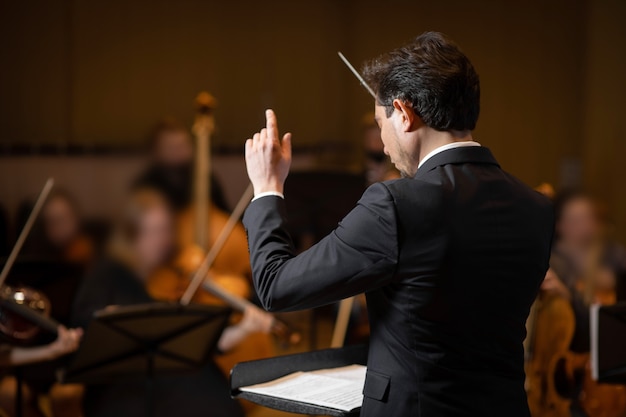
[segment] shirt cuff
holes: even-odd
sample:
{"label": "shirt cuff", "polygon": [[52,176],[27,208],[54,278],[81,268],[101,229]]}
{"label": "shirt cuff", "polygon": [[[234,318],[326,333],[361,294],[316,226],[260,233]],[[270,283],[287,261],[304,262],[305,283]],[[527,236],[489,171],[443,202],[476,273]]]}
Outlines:
{"label": "shirt cuff", "polygon": [[260,193],[253,198],[252,201],[268,196],[276,196],[281,198],[284,199],[284,194],[276,191],[269,191],[267,192]]}

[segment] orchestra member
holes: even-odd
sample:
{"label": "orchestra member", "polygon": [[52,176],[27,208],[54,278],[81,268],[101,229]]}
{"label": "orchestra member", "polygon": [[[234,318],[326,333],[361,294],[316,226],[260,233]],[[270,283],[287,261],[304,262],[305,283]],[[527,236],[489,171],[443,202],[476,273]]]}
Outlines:
{"label": "orchestra member", "polygon": [[65,190],[56,188],[49,195],[42,209],[40,218],[26,251],[28,255],[40,258],[53,259],[63,262],[79,264],[86,266],[92,261],[95,254],[94,240],[84,231],[82,219],[78,205],[71,194]]}
{"label": "orchestra member", "polygon": [[[164,197],[154,190],[143,189],[135,191],[119,226],[115,231],[109,250],[109,256],[97,264],[85,279],[74,303],[73,316],[76,323],[86,328],[97,310],[119,306],[147,303],[154,301],[146,289],[146,284],[152,275],[170,260],[174,249],[174,217]],[[157,416],[183,415],[188,416],[241,416],[242,412],[237,402],[230,398],[228,384],[221,372],[214,363],[209,363],[202,370],[174,376],[165,376],[157,378],[154,397]],[[145,404],[143,383],[121,382],[87,386],[84,399],[84,409],[86,417],[131,415],[142,415]],[[217,347],[224,352],[230,350],[250,334],[263,329],[268,332],[272,326],[267,317],[252,310],[245,312],[242,321],[224,330]]]}
{"label": "orchestra member", "polygon": [[256,195],[244,215],[256,290],[264,308],[273,311],[297,310],[324,305],[365,291],[371,330],[362,416],[436,416],[529,417],[525,388],[523,343],[527,316],[548,267],[553,229],[553,213],[550,201],[503,170],[488,149],[475,142],[472,135],[479,113],[479,78],[469,60],[452,41],[439,33],[427,32],[416,38],[412,43],[384,55],[367,65],[365,76],[376,95],[375,112],[385,151],[404,178],[371,185],[351,213],[324,240],[296,256],[285,226],[287,216],[283,186],[291,161],[291,133],[279,138],[275,113],[266,111],[267,126],[246,142],[246,163]]}
{"label": "orchestra member", "polygon": [[[68,329],[63,326],[59,326],[57,339],[47,345],[28,347],[12,346],[8,344],[0,345],[0,368],[4,369],[52,361],[75,351],[78,347],[83,334],[82,329]],[[0,385],[0,409],[10,416],[15,416],[15,398],[17,387],[16,378],[7,376],[2,381]],[[66,402],[68,392],[61,388],[53,388],[51,395],[51,406],[53,410],[53,415],[78,416],[81,414],[74,414]],[[44,416],[37,403],[37,396],[28,385],[22,385],[23,396],[23,416],[28,417]],[[71,397],[76,399],[76,389],[71,389]]]}
{"label": "orchestra member", "polygon": [[[27,274],[22,279],[18,272],[8,280],[16,279],[18,284],[23,284],[44,294],[50,302],[50,316],[66,326],[70,326],[70,309],[79,284],[86,269],[94,258],[95,250],[93,240],[84,230],[82,218],[78,205],[72,195],[64,189],[55,188],[50,193],[44,204],[32,234],[27,241],[23,262],[35,266],[41,262],[45,266],[37,267],[37,274]],[[23,388],[29,412],[39,413],[36,398],[46,394],[50,400],[50,406],[54,414],[70,417],[81,415],[80,408],[82,392],[82,386],[75,384],[57,384],[57,371],[64,363],[51,359],[35,361],[22,369]],[[3,404],[12,407],[16,384],[14,376],[8,375],[2,380],[0,388]],[[46,354],[47,348],[39,347],[23,351],[27,358],[33,355]],[[47,343],[47,335],[40,334],[35,337],[34,344]],[[21,357],[22,348],[14,347],[10,352]],[[49,348],[54,349],[58,344],[53,344]],[[60,341],[65,334],[60,333]],[[19,282],[24,278],[27,282]]]}
{"label": "orchestra member", "polygon": [[[610,241],[607,236],[607,226],[599,211],[599,205],[587,194],[577,191],[571,191],[558,194],[555,201],[556,223],[556,233],[550,262],[553,273],[547,275],[541,287],[543,291],[555,293],[569,300],[575,315],[575,329],[569,349],[581,358],[590,351],[590,305],[595,303],[612,304],[616,301],[616,292],[626,275],[626,254],[622,247]],[[571,408],[572,416],[586,416],[580,401],[580,392],[584,383],[584,365],[575,374]]]}
{"label": "orchestra member", "polygon": [[[137,179],[135,184],[136,188],[148,187],[157,189],[167,197],[171,206],[177,211],[183,210],[190,206],[193,198],[194,146],[190,131],[184,125],[173,119],[167,118],[159,122],[152,130],[148,138],[148,148],[150,163],[145,172]],[[211,200],[222,211],[229,212],[230,210],[226,202],[222,188],[215,175],[211,175]]]}
{"label": "orchestra member", "polygon": [[27,347],[13,346],[6,344],[0,347],[0,368],[4,368],[14,366],[19,366],[52,360],[63,356],[76,350],[82,336],[82,329],[68,329],[63,326],[59,326],[57,338],[52,342],[46,345],[41,346]]}

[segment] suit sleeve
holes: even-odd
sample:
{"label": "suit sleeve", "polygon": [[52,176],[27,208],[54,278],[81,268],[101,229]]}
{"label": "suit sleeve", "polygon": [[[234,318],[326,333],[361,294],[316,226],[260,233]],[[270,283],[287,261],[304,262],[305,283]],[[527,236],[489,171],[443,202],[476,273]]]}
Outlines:
{"label": "suit sleeve", "polygon": [[339,224],[334,231],[308,250],[296,256],[292,242],[286,228],[286,218],[285,201],[279,197],[269,196],[253,201],[246,211],[243,221],[247,231],[255,288],[264,308],[270,311],[288,311],[310,308],[334,302],[364,292],[377,289],[391,281],[397,264],[398,254],[398,245],[396,215],[392,197],[386,186],[382,184],[375,184],[366,191],[357,205]]}

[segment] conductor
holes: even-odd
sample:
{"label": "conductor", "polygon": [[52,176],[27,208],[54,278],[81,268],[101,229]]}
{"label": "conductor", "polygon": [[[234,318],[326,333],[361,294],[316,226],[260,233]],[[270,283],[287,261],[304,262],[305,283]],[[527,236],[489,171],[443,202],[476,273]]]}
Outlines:
{"label": "conductor", "polygon": [[291,133],[280,138],[274,111],[266,111],[267,126],[246,142],[246,163],[256,196],[244,215],[256,291],[266,310],[287,311],[321,306],[365,291],[372,332],[361,416],[418,416],[529,417],[524,386],[523,343],[527,315],[548,267],[553,225],[552,207],[547,199],[501,169],[491,152],[472,139],[479,112],[479,79],[470,61],[451,40],[441,34],[430,32],[418,36],[412,43],[381,56],[367,65],[364,76],[376,94],[375,113],[386,152],[404,178],[371,185],[333,232],[316,245],[296,256],[286,228],[287,216],[282,187],[289,171],[291,156]]}

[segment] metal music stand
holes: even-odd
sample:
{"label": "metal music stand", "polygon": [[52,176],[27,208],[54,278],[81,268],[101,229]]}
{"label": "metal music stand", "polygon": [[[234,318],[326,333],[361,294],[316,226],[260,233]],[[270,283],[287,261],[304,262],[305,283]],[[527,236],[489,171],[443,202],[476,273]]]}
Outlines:
{"label": "metal music stand", "polygon": [[626,384],[626,301],[609,306],[594,305],[590,308],[591,353],[591,366],[593,379],[603,383]]}
{"label": "metal music stand", "polygon": [[154,416],[153,386],[156,374],[194,370],[203,366],[209,359],[229,318],[230,310],[224,307],[197,305],[183,305],[164,303],[145,304],[98,311],[89,326],[79,349],[64,376],[64,382],[94,384],[141,378],[145,379],[146,417]]}

